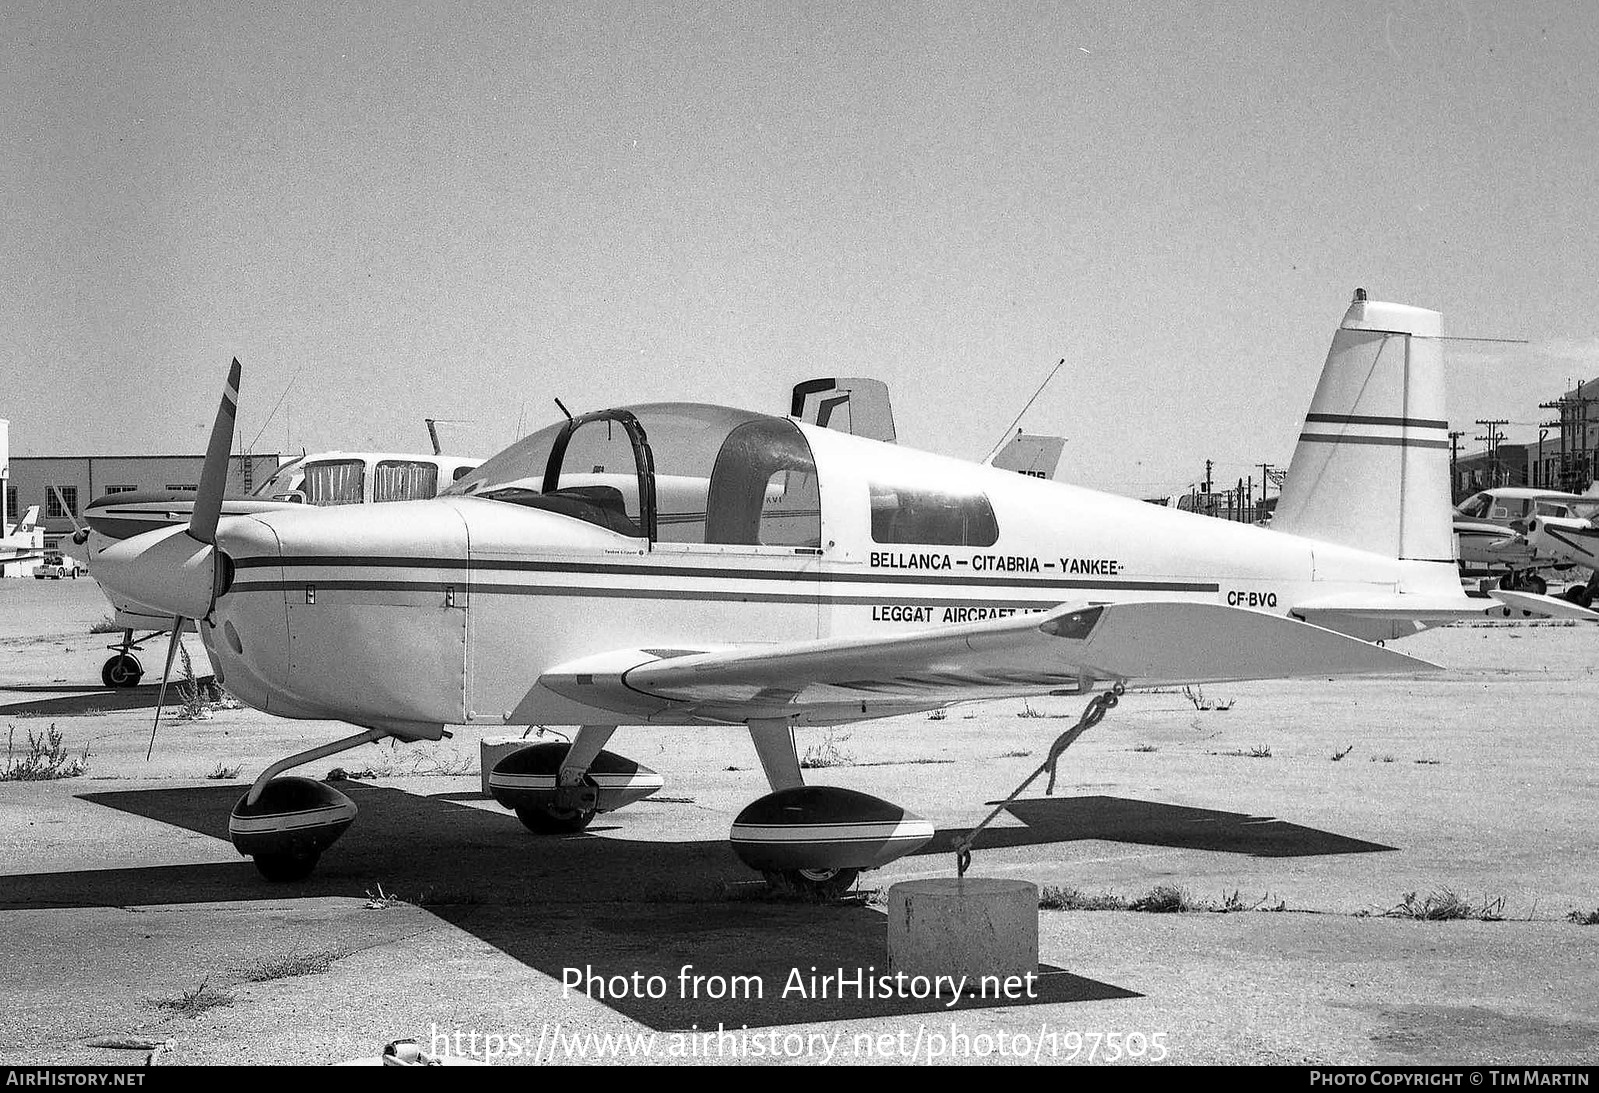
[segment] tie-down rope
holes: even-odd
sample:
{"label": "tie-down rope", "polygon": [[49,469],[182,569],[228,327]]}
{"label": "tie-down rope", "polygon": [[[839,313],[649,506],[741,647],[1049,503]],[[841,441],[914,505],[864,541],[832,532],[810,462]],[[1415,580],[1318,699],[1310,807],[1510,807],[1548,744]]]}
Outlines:
{"label": "tie-down rope", "polygon": [[1077,722],[1058,736],[1051,746],[1045,759],[1005,800],[1001,802],[977,825],[954,845],[958,877],[963,877],[970,865],[973,845],[978,835],[1031,785],[1042,774],[1047,771],[1049,776],[1045,795],[1052,795],[1055,786],[1058,762],[1063,753],[1085,732],[1102,721],[1107,712],[1118,704],[1119,698],[1125,691],[1125,685],[1118,680],[1111,689],[1092,699]]}

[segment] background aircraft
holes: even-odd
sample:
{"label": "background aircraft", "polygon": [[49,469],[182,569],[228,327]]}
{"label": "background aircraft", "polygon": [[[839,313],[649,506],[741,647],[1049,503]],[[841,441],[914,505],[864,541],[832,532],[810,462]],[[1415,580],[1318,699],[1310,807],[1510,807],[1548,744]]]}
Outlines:
{"label": "background aircraft", "polygon": [[[329,506],[427,499],[480,464],[479,458],[406,453],[333,451],[306,455],[284,464],[248,496],[223,499],[222,515],[233,516],[308,505]],[[192,516],[195,491],[138,491],[103,495],[84,510],[85,526],[75,524],[74,542],[86,546],[91,559],[108,544],[155,530],[186,524]],[[136,687],[144,670],[134,651],[155,636],[171,630],[171,617],[136,603],[112,584],[102,580],[99,585],[113,608],[113,620],[124,631],[121,642],[107,647],[113,652],[102,667],[102,681],[111,688]]]}
{"label": "background aircraft", "polygon": [[1540,594],[1547,592],[1547,578],[1538,571],[1590,564],[1547,549],[1540,550],[1526,534],[1531,520],[1537,515],[1565,517],[1599,508],[1599,498],[1550,490],[1520,487],[1497,487],[1477,492],[1454,509],[1453,524],[1462,571],[1469,576],[1475,571],[1498,577],[1502,588],[1525,590]]}
{"label": "background aircraft", "polygon": [[1492,603],[1466,597],[1458,580],[1448,508],[1447,434],[1437,312],[1369,301],[1358,291],[1335,336],[1271,529],[1211,519],[753,412],[687,403],[650,404],[583,414],[522,438],[432,501],[271,511],[222,519],[221,494],[240,370],[234,361],[190,522],[104,545],[92,564],[142,605],[195,620],[219,678],[245,703],[284,717],[346,720],[360,733],[280,760],[261,774],[229,818],[234,843],[270,879],[302,878],[355,817],[355,804],[329,785],[283,774],[292,767],[379,739],[438,740],[450,726],[578,725],[572,744],[535,745],[500,760],[489,776],[494,795],[534,831],[572,831],[659,788],[660,776],[604,747],[620,725],[745,725],[771,791],[741,812],[730,835],[742,860],[780,883],[829,893],[927,841],[932,825],[875,796],[802,782],[792,730],[925,710],[977,699],[1242,679],[1429,671],[1433,666],[1376,644],[1438,623],[1497,611],[1598,619],[1592,612],[1544,596],[1494,589]]}

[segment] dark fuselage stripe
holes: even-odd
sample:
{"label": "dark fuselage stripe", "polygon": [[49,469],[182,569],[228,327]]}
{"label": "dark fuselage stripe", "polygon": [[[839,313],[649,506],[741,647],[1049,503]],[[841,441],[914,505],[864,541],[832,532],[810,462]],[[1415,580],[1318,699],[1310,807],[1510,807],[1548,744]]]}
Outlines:
{"label": "dark fuselage stripe", "polygon": [[[932,576],[926,571],[915,573],[854,572],[850,573],[684,567],[648,565],[535,562],[449,558],[307,556],[278,558],[262,556],[236,559],[237,571],[259,568],[391,568],[411,570],[469,570],[475,572],[507,572],[708,579],[780,581],[808,584],[903,584],[925,586],[975,588],[1087,589],[1213,593],[1220,589],[1217,582],[1142,580],[1102,580],[1059,578],[981,578],[973,576]],[[311,584],[331,588],[334,584],[309,577],[287,583],[291,588]],[[473,581],[473,589],[492,589],[492,585]]]}
{"label": "dark fuselage stripe", "polygon": [[810,593],[744,592],[711,590],[494,584],[474,585],[468,590],[443,582],[332,581],[320,582],[238,582],[227,595],[262,592],[299,593],[312,586],[319,592],[335,591],[441,593],[452,588],[475,595],[541,596],[545,597],[651,599],[839,605],[878,605],[890,600],[896,606],[955,607],[967,606],[1045,609],[1058,606],[1060,599],[1046,596],[1033,599],[1002,599],[959,597],[940,598],[892,596],[828,595],[820,592]]}

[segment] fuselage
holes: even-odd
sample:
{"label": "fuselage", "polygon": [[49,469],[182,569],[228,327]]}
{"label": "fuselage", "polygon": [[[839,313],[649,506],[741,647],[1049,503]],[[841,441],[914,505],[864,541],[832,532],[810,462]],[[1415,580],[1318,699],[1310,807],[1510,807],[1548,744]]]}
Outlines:
{"label": "fuselage", "polygon": [[[910,630],[1052,608],[1064,603],[1186,598],[1284,615],[1300,604],[1348,594],[1459,590],[1451,564],[1405,561],[1161,507],[760,415],[674,405],[659,425],[645,406],[636,412],[650,438],[652,474],[618,462],[617,424],[605,425],[606,454],[559,452],[536,433],[436,500],[334,509],[265,512],[223,519],[217,541],[231,562],[232,579],[200,632],[229,689],[252,705],[283,716],[338,719],[407,736],[435,736],[442,724],[604,724],[616,715],[581,705],[538,685],[542,672],[570,661],[618,649],[692,648]],[[680,433],[709,453],[679,458],[671,449]]]}

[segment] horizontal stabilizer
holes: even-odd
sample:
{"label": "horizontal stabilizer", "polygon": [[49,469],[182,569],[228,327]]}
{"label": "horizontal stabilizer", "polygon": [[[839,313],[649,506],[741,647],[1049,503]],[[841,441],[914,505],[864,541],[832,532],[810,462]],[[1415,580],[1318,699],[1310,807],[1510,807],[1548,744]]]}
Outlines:
{"label": "horizontal stabilizer", "polygon": [[1180,601],[1143,601],[1103,605],[1069,604],[1047,612],[899,634],[706,649],[622,650],[587,658],[547,672],[539,682],[564,697],[629,716],[670,719],[685,715],[728,721],[806,715],[815,720],[855,719],[970,700],[1087,689],[1096,682],[1121,681],[1136,686],[1312,676],[1412,673],[1434,670],[1435,665],[1294,619],[1215,604]]}
{"label": "horizontal stabilizer", "polygon": [[1329,597],[1293,606],[1291,614],[1315,625],[1372,640],[1405,636],[1426,628],[1463,620],[1511,617],[1565,618],[1599,621],[1599,615],[1566,600],[1529,593],[1490,589],[1488,599],[1448,594],[1379,593]]}

